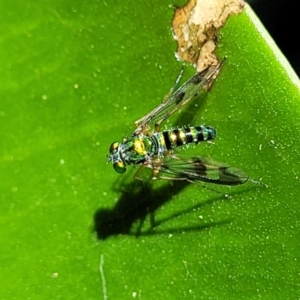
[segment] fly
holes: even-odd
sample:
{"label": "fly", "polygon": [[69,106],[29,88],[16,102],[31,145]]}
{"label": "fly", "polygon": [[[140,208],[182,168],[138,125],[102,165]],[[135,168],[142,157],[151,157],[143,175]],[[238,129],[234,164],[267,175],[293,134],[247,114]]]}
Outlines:
{"label": "fly", "polygon": [[[222,164],[201,156],[187,157],[181,156],[175,153],[176,148],[193,143],[197,144],[204,141],[212,141],[216,136],[216,131],[213,127],[202,125],[190,127],[185,126],[160,132],[160,124],[175,112],[197,96],[202,89],[209,87],[218,74],[223,64],[224,60],[218,64],[211,66],[202,71],[197,73],[175,91],[171,90],[170,94],[165,98],[163,102],[149,113],[135,122],[136,128],[130,137],[125,139],[121,142],[116,142],[112,143],[109,149],[108,162],[112,162],[114,170],[119,173],[125,173],[127,165],[142,166],[136,173],[134,177],[138,179],[138,174],[143,167],[152,169],[152,179],[158,178],[169,180],[181,180],[194,183],[199,182],[204,182],[231,186],[245,183],[250,178],[242,171]],[[176,82],[176,85],[180,79],[180,75]]]}

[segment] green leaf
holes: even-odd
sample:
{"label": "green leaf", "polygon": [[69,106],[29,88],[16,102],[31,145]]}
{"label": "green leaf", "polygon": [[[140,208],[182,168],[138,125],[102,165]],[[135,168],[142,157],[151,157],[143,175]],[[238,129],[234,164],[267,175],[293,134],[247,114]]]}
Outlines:
{"label": "green leaf", "polygon": [[[173,84],[182,66],[174,57],[175,46],[170,29],[173,10],[166,1],[103,1],[78,2],[45,1],[40,5],[22,1],[17,3],[1,2],[0,35],[0,96],[0,165],[1,169],[0,190],[1,197],[0,264],[1,295],[3,299],[99,299],[160,299],[294,299],[298,297],[299,193],[299,144],[300,104],[299,81],[293,71],[249,8],[239,15],[231,16],[219,35],[217,51],[220,58],[226,56],[227,60],[211,89],[198,98],[198,108],[193,102],[180,114],[175,115],[166,126],[208,123],[216,128],[218,135],[214,144],[202,144],[183,151],[187,154],[202,154],[244,170],[252,178],[267,184],[268,188],[249,183],[239,187],[206,186],[233,195],[229,201],[217,193],[195,185],[165,182],[144,183],[133,180],[134,168],[123,175],[117,174],[106,162],[109,144],[133,132],[134,122],[160,103]],[[157,228],[150,229],[150,211],[154,212]],[[184,74],[185,79],[196,72],[189,66]],[[99,239],[94,231],[96,218]]]}

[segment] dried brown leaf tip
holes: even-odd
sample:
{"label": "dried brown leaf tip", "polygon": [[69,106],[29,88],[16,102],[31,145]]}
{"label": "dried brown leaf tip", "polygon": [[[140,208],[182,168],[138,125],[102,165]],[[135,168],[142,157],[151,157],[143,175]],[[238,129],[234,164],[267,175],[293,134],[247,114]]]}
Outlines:
{"label": "dried brown leaf tip", "polygon": [[242,12],[245,4],[242,0],[192,0],[181,8],[176,9],[172,24],[174,35],[178,43],[177,55],[180,60],[188,61],[197,65],[197,70],[200,71],[213,64],[217,64],[217,59],[214,53],[216,47],[218,30],[223,26],[230,15]]}

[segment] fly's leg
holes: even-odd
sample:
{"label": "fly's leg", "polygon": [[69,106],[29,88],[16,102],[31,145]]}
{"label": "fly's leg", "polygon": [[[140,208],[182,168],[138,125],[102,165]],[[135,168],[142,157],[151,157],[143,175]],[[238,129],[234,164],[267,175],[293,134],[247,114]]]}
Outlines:
{"label": "fly's leg", "polygon": [[[182,77],[184,69],[183,65],[176,80],[175,81],[175,82],[169,92],[164,98],[162,102],[162,104],[168,101],[170,96],[171,95],[172,95]],[[162,120],[154,124],[155,127],[155,131],[157,132],[160,132],[160,126],[159,126],[162,121]]]}
{"label": "fly's leg", "polygon": [[135,180],[139,180],[143,182],[144,182],[143,178],[139,177],[138,175],[140,174],[144,167],[144,165],[141,165],[135,173],[133,177],[134,177]]}
{"label": "fly's leg", "polygon": [[[135,173],[133,177],[134,177],[135,180],[138,180],[144,182],[144,179],[138,175],[145,169],[143,168],[147,168],[147,166],[145,165],[141,165]],[[153,169],[152,175],[152,179],[154,180],[158,178],[157,177],[156,175],[158,174],[159,170],[155,169],[151,166],[150,168]]]}
{"label": "fly's leg", "polygon": [[[138,128],[134,131],[136,135],[142,132],[144,132],[143,133],[147,131],[148,127],[147,125],[141,126],[141,125],[144,121],[145,120],[149,119],[150,120],[154,117],[157,111],[159,111],[164,104],[165,103],[169,100],[170,96],[171,95],[172,95],[174,91],[182,77],[184,69],[183,65],[176,80],[174,84],[167,95],[164,98],[160,105],[155,109],[143,117],[136,121],[135,122],[135,126]],[[158,133],[159,131],[159,127],[158,125],[157,127],[155,123],[155,129]]]}
{"label": "fly's leg", "polygon": [[164,103],[169,100],[170,95],[172,95],[174,91],[178,85],[178,84],[182,77],[184,69],[183,65],[179,73],[176,80],[175,81],[175,82],[169,92],[164,98],[162,102],[163,103]]}

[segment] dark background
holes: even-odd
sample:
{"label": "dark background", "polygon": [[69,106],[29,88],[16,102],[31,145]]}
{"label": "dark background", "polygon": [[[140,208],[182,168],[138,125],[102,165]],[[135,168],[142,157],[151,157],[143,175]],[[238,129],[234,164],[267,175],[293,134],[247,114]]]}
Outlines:
{"label": "dark background", "polygon": [[299,29],[300,13],[298,8],[297,1],[287,0],[248,0],[247,2],[249,3],[274,40],[294,69],[299,77],[300,72],[300,34]]}

